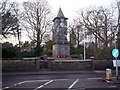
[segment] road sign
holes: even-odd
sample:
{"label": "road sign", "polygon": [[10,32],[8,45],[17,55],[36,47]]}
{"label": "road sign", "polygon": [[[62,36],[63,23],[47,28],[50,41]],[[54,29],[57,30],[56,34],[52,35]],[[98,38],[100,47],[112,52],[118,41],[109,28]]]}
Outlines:
{"label": "road sign", "polygon": [[116,63],[115,61],[114,66],[116,66],[116,78],[118,84],[118,77],[119,79],[118,70],[118,65],[117,58],[119,55],[119,50],[117,49],[113,49],[112,54],[116,59]]}
{"label": "road sign", "polygon": [[[113,60],[113,66],[116,67],[116,66],[120,67],[120,60]],[[116,64],[117,62],[117,66]]]}
{"label": "road sign", "polygon": [[113,57],[117,58],[119,56],[119,52],[118,49],[113,49],[112,53]]}

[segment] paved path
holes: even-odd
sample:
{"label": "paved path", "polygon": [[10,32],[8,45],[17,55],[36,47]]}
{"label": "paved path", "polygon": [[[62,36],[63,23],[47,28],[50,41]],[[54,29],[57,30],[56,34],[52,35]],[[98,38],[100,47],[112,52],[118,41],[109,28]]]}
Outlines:
{"label": "paved path", "polygon": [[102,70],[96,71],[94,71],[90,70],[92,71],[89,70],[87,71],[44,71],[30,72],[3,72],[2,75],[42,75],[55,74],[83,74],[96,73],[104,73],[106,72]]}

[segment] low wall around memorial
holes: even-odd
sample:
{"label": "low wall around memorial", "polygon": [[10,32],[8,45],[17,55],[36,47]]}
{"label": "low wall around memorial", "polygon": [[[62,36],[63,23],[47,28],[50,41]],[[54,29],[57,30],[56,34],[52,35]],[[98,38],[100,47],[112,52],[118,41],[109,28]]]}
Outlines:
{"label": "low wall around memorial", "polygon": [[47,65],[48,66],[46,61],[40,60],[3,60],[2,63],[2,71],[4,72],[5,71],[10,72],[8,71],[12,72],[15,71],[13,72],[18,72],[18,71],[22,72],[33,71],[39,71],[45,68],[47,69]]}
{"label": "low wall around memorial", "polygon": [[48,68],[52,69],[53,70],[106,70],[106,68],[115,69],[115,67],[113,67],[113,60],[84,60],[86,61],[82,60],[56,60],[48,62]]}
{"label": "low wall around memorial", "polygon": [[106,70],[106,68],[115,69],[113,66],[113,60],[92,60],[92,69],[95,70]]}
{"label": "low wall around memorial", "polygon": [[55,61],[48,62],[48,68],[52,69],[53,70],[91,70],[92,68],[91,64],[92,66],[92,61],[90,60],[82,61],[84,60],[53,60]]}
{"label": "low wall around memorial", "polygon": [[2,63],[2,70],[5,71],[34,71],[49,70],[106,70],[106,68],[115,69],[115,67],[113,67],[113,63],[112,60],[84,60],[86,61],[82,60],[3,60]]}

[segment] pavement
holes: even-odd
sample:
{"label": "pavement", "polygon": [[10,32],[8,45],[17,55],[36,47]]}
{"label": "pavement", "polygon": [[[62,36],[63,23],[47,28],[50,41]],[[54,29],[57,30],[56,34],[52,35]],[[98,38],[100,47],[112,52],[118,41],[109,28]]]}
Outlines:
{"label": "pavement", "polygon": [[86,71],[42,71],[28,72],[3,72],[2,75],[43,75],[56,74],[86,74],[99,73],[100,74],[101,73],[105,73],[105,71],[101,70],[90,70]]}

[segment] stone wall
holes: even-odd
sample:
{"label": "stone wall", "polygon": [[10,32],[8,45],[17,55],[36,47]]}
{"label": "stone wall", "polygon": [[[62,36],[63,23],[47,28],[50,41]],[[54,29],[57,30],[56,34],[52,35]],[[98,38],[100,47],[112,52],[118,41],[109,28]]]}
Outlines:
{"label": "stone wall", "polygon": [[38,71],[42,69],[43,68],[47,68],[47,66],[48,66],[46,61],[40,60],[3,60],[2,63],[2,69],[3,73],[5,71],[13,71],[11,72],[16,71],[16,72],[20,71],[24,72],[25,71]]}
{"label": "stone wall", "polygon": [[91,64],[92,66],[92,62],[89,60],[84,61],[82,60],[55,60],[50,62],[49,61],[48,67],[49,69],[56,70],[91,70],[92,68]]}
{"label": "stone wall", "polygon": [[2,63],[2,70],[5,71],[34,71],[49,70],[106,70],[106,68],[115,69],[115,67],[113,67],[113,63],[112,60],[85,60],[87,61],[81,60],[3,60]]}
{"label": "stone wall", "polygon": [[95,70],[105,70],[106,68],[115,69],[113,66],[113,61],[111,60],[92,60],[92,69]]}
{"label": "stone wall", "polygon": [[115,67],[113,67],[113,63],[112,60],[85,60],[87,61],[81,60],[56,60],[48,62],[48,68],[52,70],[106,70],[106,68],[115,69]]}

